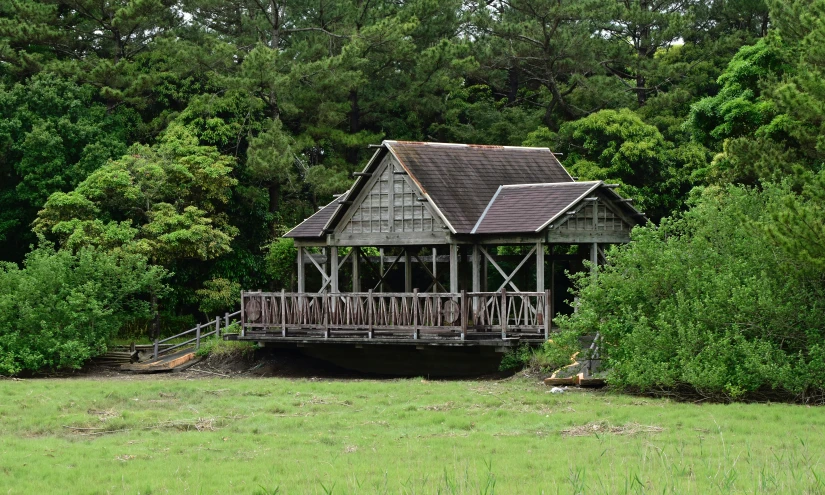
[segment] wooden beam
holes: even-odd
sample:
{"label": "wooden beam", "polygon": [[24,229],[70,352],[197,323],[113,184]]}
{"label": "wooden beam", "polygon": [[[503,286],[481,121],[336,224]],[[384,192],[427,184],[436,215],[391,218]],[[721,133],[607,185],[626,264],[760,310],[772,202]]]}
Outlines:
{"label": "wooden beam", "polygon": [[372,233],[360,233],[356,234],[344,233],[340,233],[329,236],[329,244],[339,246],[374,246],[378,247],[403,246],[419,246],[448,244],[448,236],[446,232],[374,232]]}
{"label": "wooden beam", "polygon": [[[509,282],[509,285],[517,292],[521,292],[518,288],[511,280],[512,277],[508,277],[508,276],[504,271],[487,251],[483,246],[479,246],[481,251],[487,259],[506,281],[502,286],[506,286]],[[532,251],[529,253],[532,254]],[[498,289],[501,290],[501,288]]]}
{"label": "wooden beam", "polygon": [[516,267],[510,275],[506,277],[504,281],[498,290],[502,290],[506,287],[508,283],[515,288],[515,285],[510,282],[518,272],[523,266],[531,257],[536,250],[536,247],[534,246]]}
{"label": "wooden beam", "polygon": [[544,292],[545,288],[544,277],[545,279],[544,252],[545,248],[543,243],[539,242],[536,245],[536,281],[537,285],[536,290],[538,292]]}

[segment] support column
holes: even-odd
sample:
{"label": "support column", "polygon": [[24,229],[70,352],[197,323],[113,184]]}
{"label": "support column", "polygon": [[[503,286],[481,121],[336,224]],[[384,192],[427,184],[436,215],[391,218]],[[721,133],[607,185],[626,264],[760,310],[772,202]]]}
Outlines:
{"label": "support column", "polygon": [[434,283],[433,286],[433,291],[437,293],[438,291],[438,286],[437,279],[438,281],[437,262],[437,248],[432,246],[432,271]]}
{"label": "support column", "polygon": [[450,264],[450,293],[458,293],[459,289],[458,264],[458,244],[450,244],[449,248]]}
{"label": "support column", "polygon": [[379,287],[379,292],[384,292],[384,283],[383,281],[385,272],[384,267],[384,249],[382,246],[379,250],[379,273],[381,280]]}
{"label": "support column", "polygon": [[408,248],[404,248],[404,258],[405,280],[405,292],[408,293],[412,292],[412,268],[409,250]]}
{"label": "support column", "polygon": [[536,281],[537,285],[536,292],[544,292],[545,288],[544,244],[540,241],[536,243]]}
{"label": "support column", "polygon": [[297,288],[299,293],[305,293],[305,277],[304,254],[304,247],[300,246],[297,249],[297,275],[298,281]]}
{"label": "support column", "polygon": [[472,256],[471,260],[472,268],[472,292],[481,292],[481,268],[480,251],[478,245],[474,244],[472,248]]}
{"label": "support column", "polygon": [[[481,253],[478,245],[474,244],[472,248],[471,268],[472,270],[472,292],[481,292],[481,277],[482,273],[481,264]],[[479,299],[477,296],[472,298],[472,303],[473,315],[477,314],[479,307]]]}
{"label": "support column", "polygon": [[338,248],[331,245],[328,249],[328,256],[330,271],[330,293],[339,293],[339,280],[338,273],[339,269],[338,262]]}
{"label": "support column", "polygon": [[360,256],[361,254],[360,247],[353,247],[351,255],[352,259],[352,292],[361,292],[360,273]]}

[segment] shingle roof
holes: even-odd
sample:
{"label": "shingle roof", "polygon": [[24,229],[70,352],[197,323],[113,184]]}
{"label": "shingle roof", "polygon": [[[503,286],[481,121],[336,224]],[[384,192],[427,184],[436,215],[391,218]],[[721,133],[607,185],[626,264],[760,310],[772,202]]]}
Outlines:
{"label": "shingle roof", "polygon": [[338,198],[337,198],[306,219],[301,223],[285,234],[284,237],[297,238],[316,238],[324,236],[324,231],[329,221],[333,215],[341,205]]}
{"label": "shingle roof", "polygon": [[493,196],[500,186],[541,183],[573,182],[573,180],[548,148],[512,147],[394,141],[384,141],[384,145],[399,161],[443,215],[456,233],[470,233]]}
{"label": "shingle roof", "polygon": [[536,232],[552,219],[565,212],[571,206],[600,186],[603,182],[595,181],[593,182],[577,182],[516,185],[507,185],[500,187],[477,222],[472,232],[478,234],[518,233]]}

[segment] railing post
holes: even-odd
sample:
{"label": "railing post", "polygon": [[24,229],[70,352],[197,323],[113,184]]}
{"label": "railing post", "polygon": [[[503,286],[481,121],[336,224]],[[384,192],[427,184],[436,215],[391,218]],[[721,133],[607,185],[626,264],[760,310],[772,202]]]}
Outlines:
{"label": "railing post", "polygon": [[413,290],[413,296],[412,300],[413,304],[413,339],[418,339],[418,307],[418,299],[419,297],[418,290],[417,288]]}
{"label": "railing post", "polygon": [[[245,292],[241,290],[241,327],[240,331],[241,337],[245,336],[245,324],[246,320],[245,319]],[[302,249],[304,248],[299,248]]]}
{"label": "railing post", "polygon": [[552,324],[551,304],[550,303],[551,291],[546,289],[545,293],[544,310],[545,315],[544,322],[544,336],[545,340],[548,340]]}
{"label": "railing post", "polygon": [[201,325],[199,322],[196,326],[196,349],[199,349],[200,345],[201,329]]}
{"label": "railing post", "polygon": [[282,288],[280,297],[281,301],[281,325],[282,337],[287,337],[286,322],[286,303],[285,290]]}
{"label": "railing post", "polygon": [[328,293],[324,292],[322,295],[322,314],[324,329],[324,337],[325,339],[329,338],[329,316],[328,297]]}
{"label": "railing post", "polygon": [[153,359],[157,359],[158,357],[159,345],[158,338],[155,338],[154,340],[153,355]]}
{"label": "railing post", "polygon": [[373,337],[374,314],[373,303],[373,292],[371,288],[368,292],[368,339],[372,339]]}
{"label": "railing post", "polygon": [[506,340],[507,327],[507,323],[509,315],[507,307],[507,291],[503,287],[501,295],[500,319],[501,331],[501,338]]}
{"label": "railing post", "polygon": [[229,326],[229,313],[227,312],[225,312],[224,319],[224,332],[226,332],[226,330]]}
{"label": "railing post", "polygon": [[220,318],[218,315],[215,320],[215,338],[216,340],[220,340]]}
{"label": "railing post", "polygon": [[466,294],[466,290],[461,290],[461,311],[460,315],[461,319],[461,341],[465,340],[467,330],[468,322],[468,307]]}

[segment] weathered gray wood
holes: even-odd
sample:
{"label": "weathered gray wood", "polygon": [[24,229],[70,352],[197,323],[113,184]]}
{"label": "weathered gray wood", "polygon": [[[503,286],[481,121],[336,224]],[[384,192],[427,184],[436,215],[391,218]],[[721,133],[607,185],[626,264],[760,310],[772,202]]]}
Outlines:
{"label": "weathered gray wood", "polygon": [[419,314],[419,296],[418,289],[414,289],[412,303],[413,301],[413,338],[418,340],[419,334],[418,324]]}
{"label": "weathered gray wood", "polygon": [[281,325],[282,337],[287,337],[286,322],[286,297],[285,292],[282,288],[280,300],[281,302]]}
{"label": "weathered gray wood", "polygon": [[549,339],[550,332],[552,325],[551,298],[551,291],[547,290],[545,293],[544,304],[544,336],[545,340]]}
{"label": "weathered gray wood", "polygon": [[454,244],[449,245],[450,253],[450,292],[454,293],[458,292],[459,288],[458,279],[458,245]]}
{"label": "weathered gray wood", "polygon": [[360,247],[353,247],[351,253],[353,254],[352,259],[352,292],[361,292],[360,281],[360,259],[361,255],[360,251]]}
{"label": "weathered gray wood", "polygon": [[344,247],[349,246],[374,246],[378,247],[399,246],[417,246],[439,244],[449,244],[448,234],[444,231],[436,232],[387,232],[355,234],[343,233],[338,233],[328,236],[328,242],[332,245]]}
{"label": "weathered gray wood", "polygon": [[304,252],[305,248],[302,246],[297,246],[297,279],[298,277],[297,286],[298,292],[301,293],[305,292],[305,267]]}
{"label": "weathered gray wood", "polygon": [[542,292],[546,289],[544,288],[545,282],[545,265],[544,254],[545,248],[543,243],[539,242],[536,245],[536,279],[537,283],[536,292]]}
{"label": "weathered gray wood", "polygon": [[215,329],[214,333],[215,333],[216,340],[220,340],[220,318],[218,315],[215,320]]}
{"label": "weathered gray wood", "polygon": [[330,267],[330,288],[331,292],[335,293],[339,293],[339,277],[338,248],[339,247],[335,246],[328,247],[329,252],[328,256],[330,261],[329,265]]}
{"label": "weathered gray wood", "polygon": [[547,231],[546,242],[550,243],[569,244],[583,244],[595,242],[608,244],[619,243],[626,243],[630,242],[630,233],[599,231],[563,231],[556,229],[551,229]]}
{"label": "weathered gray wood", "polygon": [[196,338],[195,336],[196,342],[196,349],[200,349],[201,329],[201,325],[199,322],[196,326]]}
{"label": "weathered gray wood", "polygon": [[507,330],[509,314],[507,302],[507,292],[505,288],[501,292],[501,303],[499,317],[500,321],[501,333],[501,338],[505,339],[507,335]]}
{"label": "weathered gray wood", "polygon": [[595,278],[597,273],[598,263],[598,243],[591,243],[590,263],[591,261],[591,275]]}
{"label": "weathered gray wood", "polygon": [[518,288],[512,281],[512,276],[508,276],[508,275],[498,264],[495,260],[483,246],[479,246],[482,253],[486,258],[500,274],[505,281],[502,286],[502,288],[508,285],[508,284],[512,287],[514,291],[519,292]]}
{"label": "weathered gray wood", "polygon": [[468,302],[466,292],[462,290],[461,293],[460,303],[461,311],[461,340],[465,340],[468,324]]}

